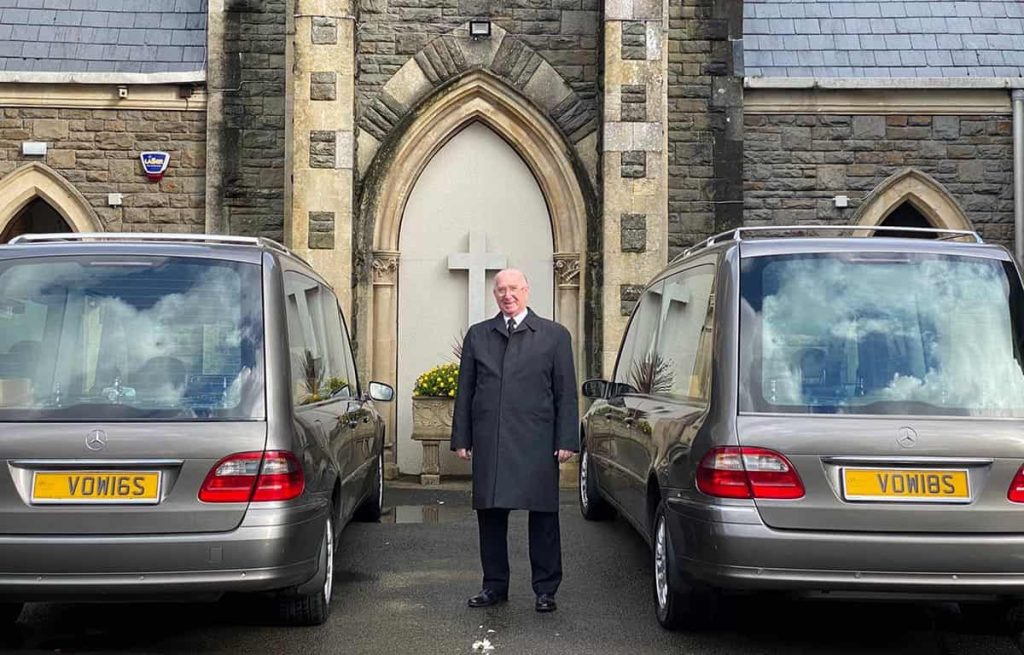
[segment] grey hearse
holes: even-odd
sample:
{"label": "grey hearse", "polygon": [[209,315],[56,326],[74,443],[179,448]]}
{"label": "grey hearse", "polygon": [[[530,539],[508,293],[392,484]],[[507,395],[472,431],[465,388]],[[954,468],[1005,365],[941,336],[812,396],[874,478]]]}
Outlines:
{"label": "grey hearse", "polygon": [[658,621],[670,628],[699,626],[721,592],[770,590],[827,597],[904,595],[960,601],[966,613],[992,613],[1013,606],[1024,593],[1024,339],[1021,277],[1009,253],[969,232],[901,228],[898,238],[879,228],[871,238],[829,228],[741,228],[710,239],[680,256],[648,285],[632,314],[611,380],[584,382],[584,394],[595,399],[581,425],[580,505],[584,517],[596,520],[616,509],[652,543],[653,589]]}
{"label": "grey hearse", "polygon": [[226,592],[260,592],[272,597],[283,621],[296,624],[323,623],[330,609],[334,545],[342,527],[352,516],[375,520],[381,513],[383,425],[372,400],[390,400],[392,388],[372,382],[364,388],[356,374],[345,322],[332,289],[304,261],[272,240],[229,236],[146,234],[23,235],[0,249],[0,622],[16,621],[25,600],[214,598]]}

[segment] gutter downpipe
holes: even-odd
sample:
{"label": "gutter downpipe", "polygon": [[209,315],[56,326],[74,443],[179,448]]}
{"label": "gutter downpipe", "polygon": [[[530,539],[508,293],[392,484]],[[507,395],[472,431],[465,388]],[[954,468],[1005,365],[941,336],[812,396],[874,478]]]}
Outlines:
{"label": "gutter downpipe", "polygon": [[1014,162],[1013,175],[1014,197],[1014,218],[1015,254],[1018,264],[1024,263],[1024,89],[1013,89],[1011,95],[1013,110],[1013,151]]}

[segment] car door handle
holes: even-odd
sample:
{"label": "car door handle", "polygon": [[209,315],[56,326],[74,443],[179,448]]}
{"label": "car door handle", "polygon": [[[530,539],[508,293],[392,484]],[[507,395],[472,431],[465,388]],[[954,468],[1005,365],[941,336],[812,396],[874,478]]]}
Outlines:
{"label": "car door handle", "polygon": [[623,418],[623,422],[627,427],[631,427],[635,425],[635,419],[630,417]]}

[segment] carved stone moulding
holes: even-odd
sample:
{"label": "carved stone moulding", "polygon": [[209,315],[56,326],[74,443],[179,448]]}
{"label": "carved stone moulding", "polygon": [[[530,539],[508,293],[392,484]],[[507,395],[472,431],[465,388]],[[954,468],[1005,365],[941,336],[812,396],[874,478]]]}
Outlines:
{"label": "carved stone moulding", "polygon": [[396,284],[400,253],[396,251],[374,251],[371,265],[374,285],[392,285]]}
{"label": "carved stone moulding", "polygon": [[556,253],[554,256],[554,268],[557,284],[561,287],[579,287],[580,257],[579,253]]}

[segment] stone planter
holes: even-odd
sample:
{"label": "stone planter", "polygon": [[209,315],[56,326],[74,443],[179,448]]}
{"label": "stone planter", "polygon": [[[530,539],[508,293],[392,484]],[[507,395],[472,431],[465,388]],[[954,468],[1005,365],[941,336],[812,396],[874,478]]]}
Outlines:
{"label": "stone planter", "polygon": [[454,404],[454,398],[436,397],[421,397],[413,396],[412,401],[413,431],[412,438],[422,443],[423,456],[420,480],[422,485],[436,485],[440,483],[440,447],[443,442],[446,446],[450,442]]}

